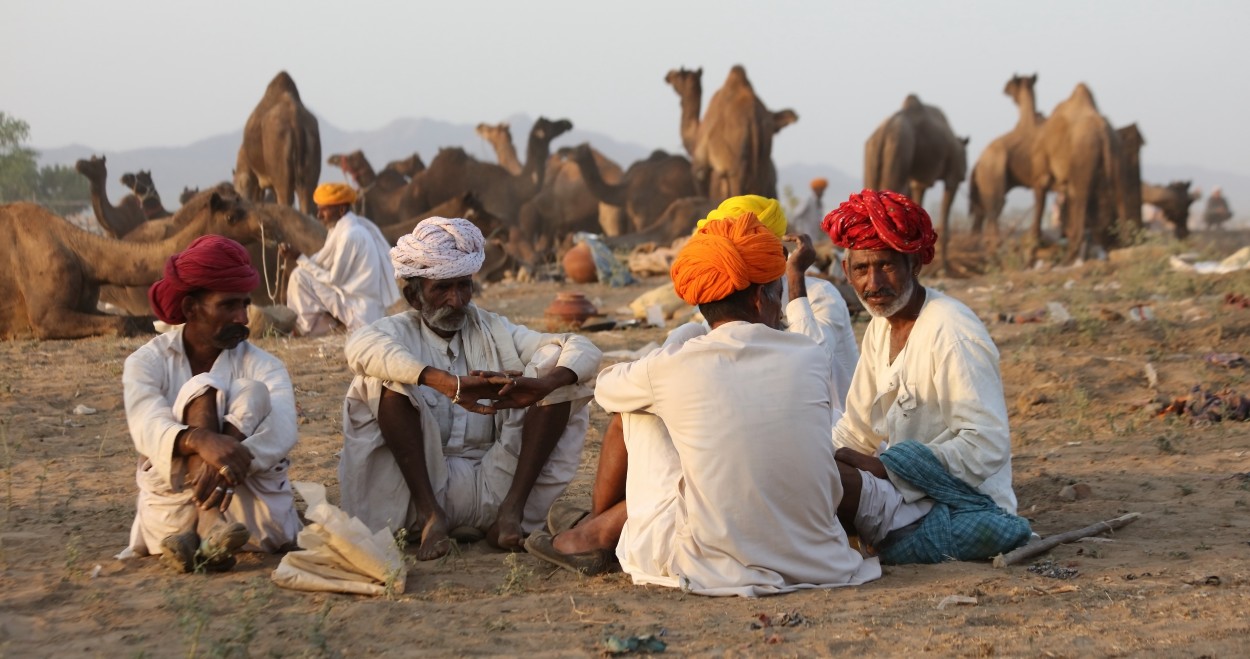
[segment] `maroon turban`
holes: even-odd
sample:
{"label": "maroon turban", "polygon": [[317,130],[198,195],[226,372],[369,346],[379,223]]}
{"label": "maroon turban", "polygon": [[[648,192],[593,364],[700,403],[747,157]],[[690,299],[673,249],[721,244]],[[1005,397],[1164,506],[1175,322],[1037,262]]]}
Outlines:
{"label": "maroon turban", "polygon": [[929,264],[933,259],[937,237],[928,213],[905,195],[887,191],[876,191],[865,189],[860,193],[851,195],[849,199],[827,214],[821,225],[834,244],[843,248],[857,250],[890,250],[910,254],[919,254],[922,264]]}
{"label": "maroon turban", "polygon": [[160,320],[170,324],[179,324],[187,322],[180,306],[184,297],[193,291],[204,290],[219,292],[247,292],[253,290],[260,282],[259,273],[251,266],[249,254],[243,246],[233,240],[217,235],[210,234],[195,239],[184,251],[174,254],[166,261],[163,278],[149,288],[148,297],[155,314]]}

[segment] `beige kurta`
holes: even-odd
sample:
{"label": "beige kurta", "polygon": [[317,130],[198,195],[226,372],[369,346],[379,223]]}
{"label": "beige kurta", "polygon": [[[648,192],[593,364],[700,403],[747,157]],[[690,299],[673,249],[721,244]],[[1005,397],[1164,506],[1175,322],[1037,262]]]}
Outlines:
{"label": "beige kurta", "polygon": [[622,412],[629,460],[626,488],[627,519],[616,554],[635,582],[687,588],[699,594],[751,596],[862,583],[881,576],[875,559],[865,560],[850,548],[835,511],[842,494],[829,437],[836,406],[829,363],[822,348],[805,336],[734,321],[682,343],[677,338],[637,362],[617,364],[600,373],[595,399],[609,412]]}
{"label": "beige kurta", "polygon": [[[280,360],[247,342],[221,353],[208,372],[193,376],[183,343],[183,328],[178,328],[149,341],[126,359],[123,375],[124,397],[130,433],[140,457],[136,477],[140,492],[129,547],[119,556],[161,554],[160,541],[168,535],[195,529],[202,534],[220,519],[246,524],[252,537],[244,549],[271,551],[293,541],[301,528],[288,479],[289,462],[286,457],[297,441],[296,411],[290,377]],[[242,442],[254,455],[249,473],[237,488],[232,502],[224,516],[215,511],[200,511],[191,500],[192,490],[184,486],[186,459],[174,456],[174,443],[179,433],[189,426],[182,422],[184,406],[211,386],[217,390],[219,418],[234,425],[248,437]]]}
{"label": "beige kurta", "polygon": [[430,331],[415,311],[389,316],[352,334],[345,347],[349,367],[356,375],[348,391],[344,411],[344,444],[339,467],[342,508],[376,531],[382,528],[419,530],[416,509],[399,467],[383,439],[376,417],[383,388],[404,394],[420,412],[423,437],[438,439],[424,443],[431,485],[452,526],[467,525],[485,530],[494,522],[498,507],[511,485],[519,455],[525,410],[507,410],[488,417],[470,413],[430,387],[415,384],[427,365],[465,376],[471,370],[524,370],[527,376],[540,377],[563,365],[578,375],[578,383],[555,390],[539,405],[572,401],[571,419],[527,500],[522,525],[526,533],[541,527],[550,506],[575,475],[589,422],[588,403],[602,354],[588,339],[572,334],[543,334],[512,323],[503,317],[470,305],[466,326],[449,341]]}
{"label": "beige kurta", "polygon": [[[874,318],[866,329],[859,361],[843,417],[834,430],[834,444],[874,456],[896,441],[916,440],[930,447],[949,473],[994,499],[1006,511],[1015,514],[1018,505],[1012,487],[1010,435],[997,349],[981,321],[962,302],[926,287],[926,301],[902,351],[889,363],[891,327],[885,318]],[[910,503],[924,498],[924,493],[891,474],[890,479]]]}
{"label": "beige kurta", "polygon": [[389,256],[390,246],[381,231],[369,220],[349,212],[338,220],[327,234],[323,248],[313,255],[301,255],[296,268],[291,275],[288,291],[288,305],[297,315],[297,328],[307,334],[317,323],[319,314],[328,314],[342,323],[351,332],[385,316],[387,308],[398,300],[400,295]]}

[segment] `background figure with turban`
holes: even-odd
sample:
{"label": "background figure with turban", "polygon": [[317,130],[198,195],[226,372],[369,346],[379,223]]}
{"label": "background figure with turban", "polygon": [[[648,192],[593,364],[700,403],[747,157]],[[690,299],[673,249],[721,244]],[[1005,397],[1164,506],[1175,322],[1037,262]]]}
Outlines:
{"label": "background figure with turban", "polygon": [[840,520],[888,563],[937,562],[952,557],[964,560],[989,557],[1024,543],[1031,534],[1027,522],[1015,516],[1017,503],[1012,487],[1010,435],[997,349],[979,318],[961,302],[918,283],[920,268],[933,260],[936,237],[928,213],[902,194],[864,190],[828,214],[822,226],[835,244],[848,250],[842,266],[865,309],[873,316],[862,341],[862,350],[843,416],[833,430],[844,494],[839,510]]}
{"label": "background figure with turban", "polygon": [[346,396],[343,447],[339,468],[342,508],[375,530],[407,528],[421,543],[416,556],[425,561],[447,553],[450,536],[462,541],[485,537],[498,548],[521,550],[524,535],[541,526],[551,505],[575,475],[589,422],[588,404],[602,354],[588,339],[571,334],[546,334],[532,331],[472,304],[473,276],[483,264],[485,239],[468,219],[434,217],[423,221],[390,252],[396,275],[405,281],[403,293],[413,310],[381,319],[351,335],[344,350],[355,377]]}
{"label": "background figure with turban", "polygon": [[326,334],[338,323],[350,332],[385,316],[387,308],[400,298],[388,254],[391,246],[375,224],[349,210],[357,195],[351,187],[340,182],[319,185],[314,192],[314,200],[318,206],[317,216],[328,230],[323,249],[312,255],[302,255],[287,242],[279,246],[282,258],[297,258],[297,265],[290,273],[286,304],[296,313],[296,328],[299,335],[314,336]]}
{"label": "background figure with turban", "polygon": [[123,370],[124,399],[128,426],[139,456],[137,512],[128,547],[118,558],[156,554],[178,571],[230,569],[235,549],[273,552],[293,544],[301,527],[288,478],[288,454],[297,441],[295,401],[289,374],[279,359],[248,343],[247,310],[259,277],[242,245],[221,236],[209,235],[194,240],[184,251],[168,258],[163,277],[148,289],[152,308],[160,320],[179,327],[151,340],[128,357]]}
{"label": "background figure with turban", "polygon": [[805,197],[796,211],[790,218],[789,231],[814,236],[821,235],[821,222],[825,213],[822,198],[828,184],[826,178],[820,177],[812,179],[810,183],[811,194]]}
{"label": "background figure with turban", "polygon": [[787,268],[780,239],[749,213],[738,218],[706,223],[680,251],[670,271],[679,296],[698,307],[711,326],[710,332],[682,342],[671,336],[664,346],[635,362],[613,365],[600,373],[595,396],[600,405],[624,418],[625,432],[618,438],[605,438],[593,492],[595,514],[570,529],[552,516],[552,533],[533,534],[525,545],[530,552],[560,566],[585,573],[604,571],[614,555],[636,583],[680,587],[700,594],[752,596],[863,583],[881,576],[876,559],[865,560],[851,548],[835,513],[841,495],[829,429],[840,406],[833,390],[831,366],[823,350],[806,336],[779,330],[782,304],[781,277]]}
{"label": "background figure with turban", "polygon": [[1203,216],[1204,222],[1208,229],[1218,229],[1222,228],[1223,224],[1232,218],[1233,214],[1220,186],[1214,186],[1207,200]]}

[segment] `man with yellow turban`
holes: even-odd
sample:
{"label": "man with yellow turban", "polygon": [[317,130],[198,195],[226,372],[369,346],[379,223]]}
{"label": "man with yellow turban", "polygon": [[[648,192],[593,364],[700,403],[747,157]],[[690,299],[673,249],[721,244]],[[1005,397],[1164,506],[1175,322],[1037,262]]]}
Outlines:
{"label": "man with yellow turban", "polygon": [[279,253],[284,258],[296,258],[297,264],[290,274],[286,303],[296,314],[296,330],[302,336],[316,336],[326,334],[337,326],[351,332],[384,316],[387,308],[400,298],[388,255],[390,245],[379,229],[370,221],[352,212],[351,207],[356,198],[355,191],[346,183],[329,183],[318,186],[314,192],[318,218],[328,229],[324,247],[313,255],[302,255],[288,243],[280,244]]}
{"label": "man with yellow turban", "polygon": [[677,294],[699,307],[712,330],[683,342],[673,339],[639,361],[614,365],[600,373],[595,395],[600,406],[625,418],[624,436],[604,440],[593,494],[595,514],[569,529],[549,518],[552,533],[534,533],[525,544],[531,554],[581,573],[603,572],[615,556],[636,584],[657,584],[702,594],[752,596],[863,583],[881,575],[877,562],[852,550],[835,514],[841,494],[829,431],[838,406],[834,393],[830,363],[823,350],[806,336],[781,330],[781,278],[787,268],[781,241],[751,213],[736,218],[705,223],[679,252],[671,272]]}
{"label": "man with yellow turban", "polygon": [[839,507],[839,518],[888,563],[918,563],[989,558],[1029,540],[1029,523],[1015,515],[1017,503],[1012,487],[1010,432],[996,346],[978,317],[962,303],[918,282],[921,267],[932,261],[937,237],[925,210],[901,194],[863,190],[825,216],[823,227],[835,244],[848,250],[842,268],[872,319],[865,332],[844,415],[833,429],[840,475],[846,494]]}

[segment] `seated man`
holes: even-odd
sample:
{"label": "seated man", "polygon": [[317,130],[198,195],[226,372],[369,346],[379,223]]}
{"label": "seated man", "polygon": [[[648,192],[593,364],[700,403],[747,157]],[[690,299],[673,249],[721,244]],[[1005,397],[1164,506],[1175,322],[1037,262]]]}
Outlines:
{"label": "seated man", "polygon": [[414,310],[384,318],[352,334],[346,345],[347,364],[356,375],[347,394],[344,418],[345,443],[339,467],[342,508],[374,529],[407,529],[420,536],[419,560],[435,559],[449,551],[449,532],[471,536],[475,528],[501,549],[520,550],[524,534],[541,526],[549,508],[576,473],[589,421],[588,403],[602,353],[587,339],[571,334],[542,334],[472,305],[472,276],[483,264],[485,241],[480,231],[466,219],[425,219],[390,252],[397,275],[406,281],[403,294]]}
{"label": "seated man", "polygon": [[119,557],[156,554],[179,571],[227,569],[234,564],[233,552],[239,548],[273,552],[292,545],[301,527],[288,478],[288,454],[297,441],[295,401],[290,377],[280,360],[248,343],[247,310],[259,277],[242,245],[225,238],[208,234],[168,259],[163,277],[148,290],[155,315],[167,324],[186,324],[149,341],[126,359],[123,375],[124,396],[128,425],[139,456],[137,477],[140,493],[129,546]]}
{"label": "seated man", "polygon": [[[848,250],[842,268],[866,310],[873,316],[862,341],[862,352],[842,417],[833,430],[844,496],[839,507],[839,518],[888,563],[936,562],[953,558],[966,560],[989,557],[1025,543],[1031,535],[1027,521],[1015,516],[1017,502],[1012,487],[1010,435],[997,349],[979,318],[961,302],[918,283],[921,267],[933,260],[936,237],[928,213],[901,194],[865,190],[826,215],[823,226],[835,244]],[[954,516],[962,517],[961,524],[950,524]]]}
{"label": "seated man", "polygon": [[388,307],[398,301],[399,294],[388,255],[390,246],[383,234],[372,222],[353,213],[350,209],[356,198],[354,190],[346,184],[330,183],[318,186],[314,192],[318,218],[328,229],[324,247],[313,255],[304,255],[287,243],[280,244],[279,251],[282,258],[297,258],[297,264],[290,274],[286,303],[296,314],[296,330],[301,336],[325,335],[340,323],[349,333],[385,316]]}
{"label": "seated man", "polygon": [[558,536],[536,533],[526,541],[527,549],[547,561],[585,573],[603,571],[612,550],[635,583],[680,587],[699,594],[756,596],[794,590],[858,584],[881,576],[879,566],[851,549],[835,512],[841,493],[829,430],[838,411],[830,364],[822,348],[803,335],[778,330],[782,301],[780,278],[787,267],[780,241],[752,215],[706,224],[686,243],[671,268],[675,289],[682,299],[698,307],[713,329],[705,335],[667,345],[636,362],[617,364],[600,373],[595,398],[607,411],[623,413],[624,439],[605,438],[594,493],[598,514]]}

